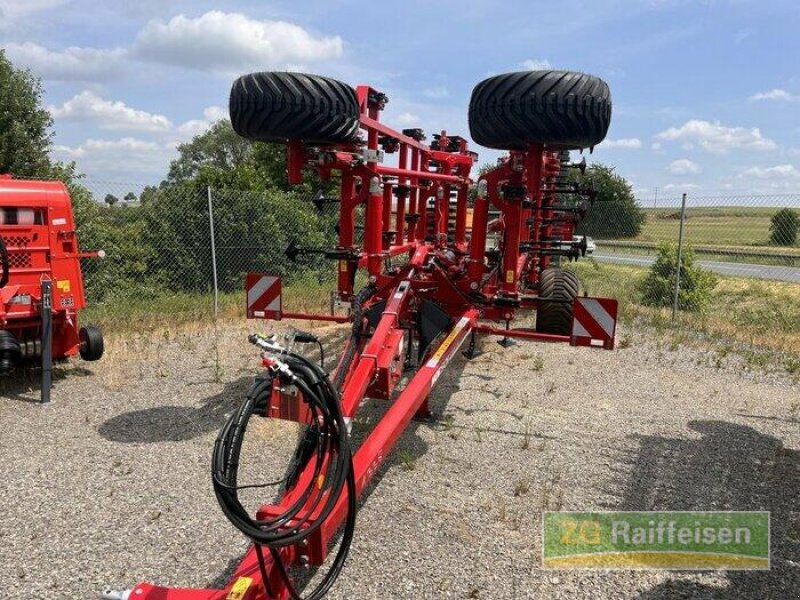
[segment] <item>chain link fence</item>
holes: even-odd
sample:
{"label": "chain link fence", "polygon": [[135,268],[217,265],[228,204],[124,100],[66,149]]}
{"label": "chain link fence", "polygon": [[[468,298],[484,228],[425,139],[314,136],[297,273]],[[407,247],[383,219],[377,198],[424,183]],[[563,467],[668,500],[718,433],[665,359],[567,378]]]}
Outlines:
{"label": "chain link fence", "polygon": [[[72,190],[82,249],[106,251],[106,258],[84,260],[84,273],[91,310],[102,313],[101,318],[162,313],[167,320],[182,312],[201,320],[218,314],[239,315],[243,313],[243,275],[249,271],[277,273],[304,298],[292,293],[290,310],[325,309],[335,280],[335,264],[313,250],[330,248],[337,243],[338,204],[317,194],[274,191],[260,193],[202,187],[194,184],[168,185],[158,187],[83,180]],[[592,276],[591,264],[606,268],[612,289],[604,290],[589,282],[592,294],[618,295],[615,268],[642,278],[659,258],[665,244],[676,252],[683,223],[682,256],[726,279],[781,285],[800,284],[800,241],[798,237],[800,194],[764,196],[701,196],[688,193],[682,218],[682,197],[671,197],[623,203],[596,201],[576,232],[591,238],[589,261],[581,261],[582,276]],[[716,296],[711,310],[728,310],[735,297],[735,286],[727,285]],[[800,313],[800,301],[795,300],[780,326],[792,326],[794,311]],[[290,261],[285,252],[292,242],[305,251]],[[357,215],[356,244],[361,244],[363,215]],[[681,277],[672,272],[667,304],[671,305],[672,287]]]}
{"label": "chain link fence", "polygon": [[797,232],[800,219],[800,194],[733,196],[704,196],[687,193],[684,212],[682,214],[682,196],[637,201],[635,205],[618,206],[615,202],[595,204],[578,232],[592,237],[596,245],[594,255],[597,260],[640,266],[652,264],[660,244],[678,244],[683,221],[683,241],[702,265],[722,275],[760,278],[800,282],[800,237]]}
{"label": "chain link fence", "polygon": [[[314,194],[273,191],[261,193],[216,189],[191,185],[153,187],[83,180],[72,191],[81,249],[103,250],[106,258],[83,260],[83,268],[89,305],[102,314],[146,311],[185,312],[205,317],[226,309],[242,309],[244,275],[250,271],[280,274],[287,285],[302,283],[311,288],[331,287],[335,274],[331,262],[314,250],[331,248],[337,241],[338,206]],[[292,261],[285,252],[292,242],[304,251]]]}

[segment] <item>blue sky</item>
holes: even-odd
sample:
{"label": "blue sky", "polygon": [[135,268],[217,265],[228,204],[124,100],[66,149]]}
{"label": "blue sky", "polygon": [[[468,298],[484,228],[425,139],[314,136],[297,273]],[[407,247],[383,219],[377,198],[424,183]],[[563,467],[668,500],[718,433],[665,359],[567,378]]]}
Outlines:
{"label": "blue sky", "polygon": [[[142,184],[161,180],[178,143],[188,140],[215,119],[225,116],[229,85],[236,75],[254,70],[295,69],[337,77],[351,84],[369,83],[391,97],[383,119],[397,127],[420,126],[431,132],[441,129],[467,135],[466,116],[470,92],[476,83],[494,73],[551,66],[601,75],[611,85],[614,109],[610,134],[589,159],[615,165],[643,199],[662,196],[796,192],[800,183],[800,34],[800,3],[795,1],[705,0],[617,0],[538,2],[505,0],[372,2],[341,0],[277,2],[150,0],[133,2],[68,0],[0,0],[0,44],[16,64],[29,67],[45,81],[47,103],[55,116],[56,156],[73,161],[92,179]],[[475,147],[484,162],[496,159],[497,153]]]}

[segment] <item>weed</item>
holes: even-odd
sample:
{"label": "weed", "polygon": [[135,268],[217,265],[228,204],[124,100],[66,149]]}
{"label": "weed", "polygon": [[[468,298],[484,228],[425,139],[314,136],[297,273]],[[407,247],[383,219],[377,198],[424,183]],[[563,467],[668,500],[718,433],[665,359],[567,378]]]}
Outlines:
{"label": "weed", "polygon": [[536,355],[533,362],[531,366],[532,370],[537,371],[542,371],[544,367],[544,359],[542,355]]}
{"label": "weed", "polygon": [[784,360],[784,367],[786,371],[790,374],[795,374],[800,373],[800,358],[794,357],[789,357]]}
{"label": "weed", "polygon": [[531,435],[531,424],[529,420],[526,420],[524,424],[523,440],[521,445],[521,449],[526,450],[530,449]]}
{"label": "weed", "polygon": [[515,486],[513,493],[515,497],[520,497],[528,494],[530,490],[530,481],[522,479],[518,481]]}
{"label": "weed", "polygon": [[404,449],[400,449],[398,453],[398,458],[403,468],[407,471],[411,471],[415,469],[416,465],[416,457],[409,451]]}

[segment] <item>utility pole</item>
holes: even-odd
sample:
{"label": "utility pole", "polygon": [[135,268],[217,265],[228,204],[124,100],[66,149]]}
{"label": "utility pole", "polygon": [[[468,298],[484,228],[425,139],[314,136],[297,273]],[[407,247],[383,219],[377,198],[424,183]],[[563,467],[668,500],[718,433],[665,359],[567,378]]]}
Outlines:
{"label": "utility pole", "polygon": [[658,189],[658,187],[655,187],[654,198],[654,209],[658,208],[657,207]]}

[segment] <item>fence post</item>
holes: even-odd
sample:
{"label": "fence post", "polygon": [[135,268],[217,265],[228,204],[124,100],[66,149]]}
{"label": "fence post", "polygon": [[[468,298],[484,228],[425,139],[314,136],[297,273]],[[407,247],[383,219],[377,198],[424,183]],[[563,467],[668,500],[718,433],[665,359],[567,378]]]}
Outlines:
{"label": "fence post", "polygon": [[215,234],[212,194],[212,187],[208,185],[207,190],[209,215],[210,231],[211,255],[212,262],[213,284],[214,304],[213,308],[215,320],[218,316],[218,303],[219,299],[218,280],[216,257]]}
{"label": "fence post", "polygon": [[679,229],[678,248],[677,265],[675,282],[673,307],[672,314],[672,321],[675,321],[678,309],[679,299],[680,279],[682,263],[683,238],[684,228],[687,194],[683,192],[682,199]]}

